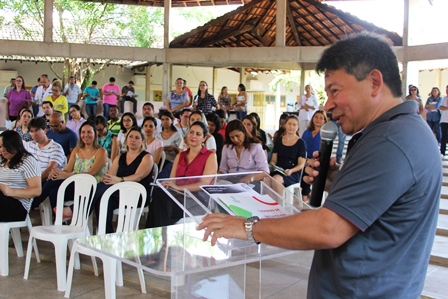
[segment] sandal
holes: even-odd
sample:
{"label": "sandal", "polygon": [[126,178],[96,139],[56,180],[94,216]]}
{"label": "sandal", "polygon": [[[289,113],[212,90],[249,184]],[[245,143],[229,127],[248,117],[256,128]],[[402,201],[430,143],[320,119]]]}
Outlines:
{"label": "sandal", "polygon": [[[73,214],[64,214],[63,212],[63,217],[62,215],[63,219],[65,219],[72,218],[73,216]],[[57,210],[55,206],[53,209],[54,214],[55,212],[55,215]]]}

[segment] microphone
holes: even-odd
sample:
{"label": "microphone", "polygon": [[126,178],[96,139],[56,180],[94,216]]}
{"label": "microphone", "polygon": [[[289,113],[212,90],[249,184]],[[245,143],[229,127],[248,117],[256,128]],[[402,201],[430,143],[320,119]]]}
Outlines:
{"label": "microphone", "polygon": [[313,207],[320,207],[322,203],[322,198],[324,190],[328,172],[329,164],[333,147],[333,141],[336,137],[338,130],[337,126],[332,122],[328,122],[322,126],[320,132],[321,137],[321,141],[319,151],[319,157],[320,165],[318,169],[320,175],[316,176],[312,185],[312,190],[310,199],[309,204]]}

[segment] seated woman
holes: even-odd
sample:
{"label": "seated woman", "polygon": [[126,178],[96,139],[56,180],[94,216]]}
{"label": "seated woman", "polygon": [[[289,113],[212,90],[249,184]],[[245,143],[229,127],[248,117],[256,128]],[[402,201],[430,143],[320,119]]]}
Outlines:
{"label": "seated woman", "polygon": [[81,113],[81,108],[79,105],[75,104],[69,108],[69,113],[72,119],[71,119],[66,123],[66,127],[70,129],[75,132],[79,139],[79,129],[82,124],[87,120],[83,118],[83,117]]}
{"label": "seated woman", "polygon": [[23,141],[30,141],[32,140],[28,127],[30,121],[33,117],[33,112],[29,109],[22,109],[19,116],[20,118],[20,125],[17,126],[14,130],[19,134]]}
{"label": "seated woman", "polygon": [[[232,120],[227,124],[226,131],[225,145],[222,151],[222,156],[219,171],[220,174],[229,173],[246,172],[263,171],[269,174],[269,168],[266,156],[259,141],[250,136],[241,120]],[[254,176],[245,176],[241,182],[250,183]]]}
{"label": "seated woman", "polygon": [[[215,153],[202,146],[208,133],[207,128],[203,122],[198,121],[191,125],[187,135],[189,147],[186,151],[183,151],[176,156],[171,172],[170,178],[175,178],[193,176],[209,175],[216,174],[217,168],[217,162]],[[169,225],[174,224],[183,217],[183,211],[162,189],[156,188],[149,209],[149,214],[147,220],[146,227],[149,228]],[[181,191],[187,189],[192,192],[198,191],[201,185],[210,184],[210,178],[205,178],[194,180],[167,180],[162,183],[166,188],[170,188]],[[182,201],[183,195],[178,199]]]}
{"label": "seated woman", "polygon": [[179,151],[179,146],[181,142],[182,138],[173,124],[174,118],[171,112],[165,111],[159,113],[162,124],[162,132],[156,134],[156,138],[162,141],[164,149],[166,156],[166,162],[173,162],[176,156]]}
{"label": "seated woman", "polygon": [[[103,176],[108,171],[108,164],[107,151],[99,145],[98,141],[96,128],[94,124],[89,122],[84,122],[81,126],[79,132],[80,137],[77,145],[71,154],[68,164],[64,170],[52,170],[49,175],[49,179],[43,184],[42,193],[37,199],[39,203],[45,200],[49,195],[51,207],[55,208],[57,200],[57,191],[63,180],[75,174],[84,173],[92,175],[100,182]],[[65,197],[65,201],[72,200],[74,191],[73,184],[66,189]],[[71,217],[71,210],[65,208],[64,213],[64,217]]]}
{"label": "seated woman", "polygon": [[282,137],[280,137],[275,141],[271,160],[270,163],[284,169],[284,173],[277,171],[272,172],[271,175],[276,181],[282,184],[286,187],[293,184],[300,182],[302,170],[305,164],[306,158],[306,143],[299,137],[298,133],[299,123],[298,119],[295,115],[291,115],[286,118],[285,127],[285,131]]}
{"label": "seated woman", "polygon": [[94,116],[93,120],[96,126],[98,137],[98,142],[100,146],[106,149],[109,158],[113,161],[118,154],[118,150],[117,137],[112,134],[108,127],[107,121],[105,117],[101,115],[99,115],[95,117]]}
{"label": "seated woman", "polygon": [[[313,152],[319,150],[321,139],[320,133],[321,127],[329,121],[325,112],[321,110],[317,110],[314,114],[311,120],[308,125],[308,127],[303,134],[302,139],[306,142],[306,147],[307,157],[313,157]],[[311,190],[310,185],[304,182],[303,176],[301,181],[302,195],[302,200],[307,201]]]}
{"label": "seated woman", "polygon": [[[285,127],[286,119],[289,115],[288,113],[284,113],[280,116],[279,121],[279,129],[275,132],[273,138],[272,136],[272,140],[275,144],[275,142],[279,137],[282,137],[285,131]],[[271,137],[270,134],[269,137]]]}
{"label": "seated woman", "polygon": [[137,122],[136,118],[134,114],[129,112],[127,112],[122,115],[120,122],[120,125],[121,129],[117,137],[117,146],[118,150],[116,151],[118,154],[126,151],[125,141],[125,137],[129,129],[135,126],[137,126]]}
{"label": "seated woman", "polygon": [[33,198],[41,194],[41,169],[36,159],[25,150],[22,139],[17,132],[9,130],[0,134],[0,222],[7,222],[24,221],[30,209]]}
{"label": "seated woman", "polygon": [[115,158],[111,167],[107,174],[105,174],[102,180],[98,185],[94,198],[93,204],[94,204],[97,217],[99,220],[99,213],[107,212],[106,234],[114,232],[112,224],[113,211],[119,207],[119,195],[116,191],[109,199],[108,211],[100,211],[101,195],[112,185],[121,182],[137,182],[143,185],[147,192],[147,198],[143,198],[145,207],[149,202],[149,198],[152,178],[151,174],[153,167],[153,160],[152,155],[145,151],[146,147],[145,139],[140,127],[131,127],[125,137],[126,152]]}
{"label": "seated woman", "polygon": [[222,149],[224,145],[224,139],[222,135],[217,131],[219,131],[221,126],[221,122],[219,116],[215,113],[213,112],[206,115],[207,122],[209,131],[209,134],[211,134],[215,140],[216,144],[216,151],[218,162],[218,166],[219,166],[221,159],[222,153]]}
{"label": "seated woman", "polygon": [[150,153],[152,155],[154,163],[158,165],[160,161],[163,150],[163,145],[161,141],[155,137],[155,133],[157,129],[157,122],[155,118],[150,116],[144,118],[142,125],[142,129],[143,129],[145,133],[146,145],[146,151]]}

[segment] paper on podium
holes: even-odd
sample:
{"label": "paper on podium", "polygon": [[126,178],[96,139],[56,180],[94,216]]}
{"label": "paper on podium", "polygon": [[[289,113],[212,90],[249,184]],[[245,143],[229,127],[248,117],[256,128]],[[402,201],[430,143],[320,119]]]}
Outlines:
{"label": "paper on podium", "polygon": [[203,190],[220,205],[229,210],[235,215],[249,218],[247,217],[257,216],[261,218],[278,218],[292,215],[286,209],[268,195],[261,195],[248,185],[244,183],[238,183],[240,184],[228,185],[205,185],[200,187]]}

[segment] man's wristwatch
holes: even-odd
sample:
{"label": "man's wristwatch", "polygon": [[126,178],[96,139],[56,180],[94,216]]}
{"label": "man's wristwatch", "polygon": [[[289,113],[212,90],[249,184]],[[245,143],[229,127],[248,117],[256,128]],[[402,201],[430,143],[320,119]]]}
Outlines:
{"label": "man's wristwatch", "polygon": [[253,232],[253,225],[254,225],[260,220],[259,217],[255,216],[247,218],[244,224],[245,224],[246,235],[248,240],[257,244],[260,244],[260,242],[258,242],[254,239]]}

